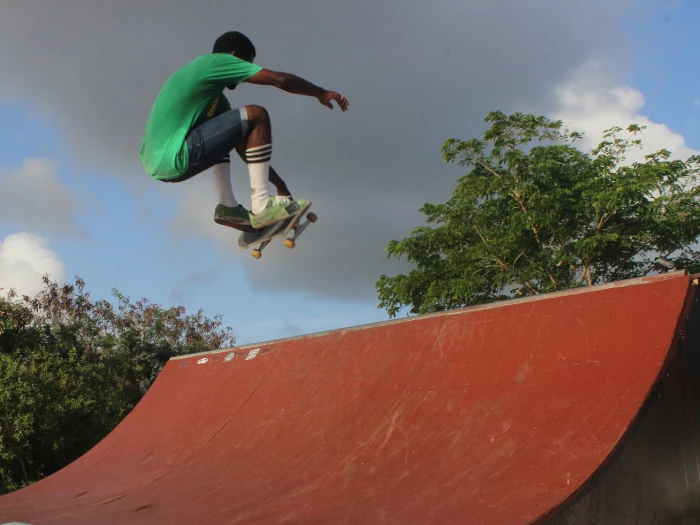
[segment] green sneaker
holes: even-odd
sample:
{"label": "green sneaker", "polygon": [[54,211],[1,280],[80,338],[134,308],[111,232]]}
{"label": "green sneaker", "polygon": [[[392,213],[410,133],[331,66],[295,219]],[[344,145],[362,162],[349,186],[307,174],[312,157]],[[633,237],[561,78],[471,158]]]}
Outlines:
{"label": "green sneaker", "polygon": [[218,224],[230,227],[245,232],[252,232],[256,230],[251,224],[250,215],[247,209],[240,204],[233,208],[218,204],[216,207],[214,215],[214,221]]}
{"label": "green sneaker", "polygon": [[269,197],[267,206],[261,213],[257,214],[250,213],[250,223],[255,229],[259,230],[276,223],[284,220],[293,215],[308,204],[308,200],[292,200],[288,197]]}

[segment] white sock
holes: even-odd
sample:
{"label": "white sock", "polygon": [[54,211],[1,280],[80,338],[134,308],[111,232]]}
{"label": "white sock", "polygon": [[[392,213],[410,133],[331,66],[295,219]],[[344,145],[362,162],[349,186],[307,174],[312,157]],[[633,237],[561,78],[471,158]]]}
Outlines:
{"label": "white sock", "polygon": [[269,144],[252,148],[246,150],[246,160],[249,170],[251,189],[251,210],[253,214],[258,214],[262,212],[267,205],[270,195],[268,180],[272,145]]}
{"label": "white sock", "polygon": [[239,205],[233,193],[230,172],[230,162],[222,162],[213,166],[212,170],[214,177],[216,186],[219,196],[219,203],[227,207],[235,207]]}

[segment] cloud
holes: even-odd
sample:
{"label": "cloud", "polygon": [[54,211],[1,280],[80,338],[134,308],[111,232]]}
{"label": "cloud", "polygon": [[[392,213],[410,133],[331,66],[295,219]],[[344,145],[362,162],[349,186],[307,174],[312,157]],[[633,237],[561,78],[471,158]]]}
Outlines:
{"label": "cloud", "polygon": [[[306,292],[313,296],[323,298],[342,298],[353,301],[371,301],[375,298],[373,284],[381,274],[408,270],[406,265],[386,258],[383,248],[387,241],[384,232],[393,230],[398,235],[409,226],[419,224],[421,217],[416,206],[404,207],[400,197],[368,194],[364,200],[365,205],[377,209],[383,216],[382,229],[373,224],[373,217],[360,210],[349,219],[342,211],[347,204],[344,198],[332,195],[313,204],[312,209],[319,217],[318,221],[307,228],[298,239],[296,249],[289,251],[278,238],[266,248],[260,260],[253,260],[249,250],[243,251],[236,245],[240,232],[214,223],[212,219],[217,199],[211,174],[207,172],[185,183],[190,187],[172,195],[178,199],[177,211],[171,225],[170,234],[176,238],[203,238],[211,240],[218,249],[221,264],[230,265],[232,258],[241,258],[253,290]],[[236,173],[235,193],[242,202],[247,190],[245,182],[246,174],[239,169]]]}
{"label": "cloud", "polygon": [[0,181],[2,188],[0,195],[0,220],[14,226],[59,235],[83,237],[87,236],[85,229],[76,222],[75,215],[88,209],[85,198],[81,198],[70,188],[63,183],[56,172],[56,166],[53,162],[43,159],[26,159],[19,170],[12,172],[0,170]]}
{"label": "cloud", "polygon": [[595,148],[601,141],[604,130],[617,126],[625,128],[632,123],[647,127],[641,133],[642,148],[629,151],[625,162],[644,162],[644,155],[663,149],[671,151],[673,158],[684,160],[700,152],[689,147],[682,135],[670,129],[667,125],[653,121],[642,113],[646,100],[641,92],[629,86],[617,83],[611,78],[606,61],[594,60],[578,68],[567,81],[556,87],[555,91],[557,104],[552,114],[553,119],[561,119],[569,129],[585,132],[582,148],[587,149]]}
{"label": "cloud", "polygon": [[47,273],[54,282],[62,283],[65,277],[65,267],[55,252],[50,249],[48,239],[28,233],[15,233],[7,236],[0,244],[0,287],[6,292],[13,288],[18,294],[33,296],[43,288],[42,276]]}
{"label": "cloud", "polygon": [[[463,128],[464,118],[482,118],[485,107],[515,99],[537,98],[542,88],[585,58],[609,50],[608,39],[619,32],[617,21],[626,3],[601,0],[578,3],[550,0],[491,2],[484,1],[427,3],[415,0],[378,2],[371,0],[343,3],[308,0],[291,3],[265,0],[240,6],[223,0],[169,1],[166,8],[149,3],[67,0],[57,3],[50,0],[4,0],[0,31],[0,96],[31,100],[33,107],[46,111],[60,122],[68,147],[81,159],[140,173],[137,155],[148,111],[162,83],[180,65],[211,48],[214,38],[233,25],[250,35],[258,47],[258,62],[266,67],[298,73],[326,87],[342,91],[355,102],[349,115],[330,114],[313,100],[292,97],[269,88],[246,87],[236,91],[234,103],[265,103],[270,106],[280,141],[289,134],[299,134],[301,140],[292,142],[310,152],[311,166],[316,166],[318,156],[332,161],[331,166],[356,157],[347,151],[362,146],[355,154],[376,156],[395,169],[385,147],[394,143],[391,152],[406,152],[406,143],[397,139],[421,137],[423,151],[433,151],[447,128]],[[436,137],[425,136],[427,131],[443,131]],[[365,161],[357,164],[367,170]]]}
{"label": "cloud", "polygon": [[[137,185],[156,185],[181,203],[173,224],[179,238],[192,235],[213,239],[230,260],[231,253],[245,260],[252,287],[278,291],[305,291],[320,296],[374,301],[374,283],[381,274],[405,271],[403,266],[384,257],[386,242],[404,237],[423,222],[418,208],[425,203],[447,200],[463,170],[442,163],[439,149],[447,137],[480,137],[488,110],[547,105],[546,89],[563,81],[576,66],[604,54],[616,64],[615,75],[623,75],[628,46],[620,36],[619,19],[634,2],[533,0],[423,2],[416,0],[329,2],[318,0],[287,2],[264,0],[242,4],[222,0],[172,1],[164,7],[148,3],[77,0],[49,1],[4,0],[0,20],[0,97],[26,100],[60,124],[65,144],[76,158]],[[307,230],[293,253],[275,243],[257,263],[235,246],[235,236],[210,221],[216,197],[211,177],[205,174],[172,189],[145,176],[137,158],[143,130],[152,103],[163,82],[181,65],[209,49],[217,35],[234,27],[249,35],[257,46],[257,62],[268,68],[296,73],[324,87],[342,92],[352,102],[350,112],[329,111],[312,99],[293,96],[271,88],[244,86],[228,94],[232,105],[261,104],[270,111],[273,127],[273,163],[296,197],[311,199],[320,221]],[[247,201],[248,185],[244,168],[238,162],[236,176],[240,201]]]}
{"label": "cloud", "polygon": [[174,283],[170,296],[171,301],[176,302],[184,303],[189,293],[194,289],[200,289],[214,284],[220,273],[215,267],[204,271],[191,273],[186,275]]}

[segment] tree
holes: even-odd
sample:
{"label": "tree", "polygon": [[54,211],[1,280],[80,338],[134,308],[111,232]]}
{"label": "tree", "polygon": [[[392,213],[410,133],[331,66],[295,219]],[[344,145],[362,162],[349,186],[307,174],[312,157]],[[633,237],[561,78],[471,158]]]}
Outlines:
{"label": "tree", "polygon": [[234,341],[230,328],[222,328],[220,316],[208,320],[201,311],[189,316],[183,307],[163,308],[144,299],[134,303],[114,289],[115,306],[105,300],[93,301],[84,290],[85,283],[79,277],[74,285],[61,286],[44,277],[45,289],[34,297],[17,297],[12,290],[4,297],[0,297],[0,493],[12,491],[51,474],[76,459],[108,434],[138,402],[155,379],[167,360],[174,356],[215,349],[232,345]]}
{"label": "tree", "polygon": [[416,228],[407,239],[387,243],[387,257],[404,258],[415,266],[407,275],[383,276],[375,283],[381,306],[393,317],[407,306],[413,315],[643,276],[655,271],[655,259],[660,255],[674,258],[678,265],[696,273],[700,268],[700,254],[693,246],[700,235],[700,217],[697,155],[684,161],[674,160],[666,149],[644,156],[644,162],[625,163],[627,153],[642,146],[639,136],[645,128],[632,124],[623,138],[619,126],[607,130],[600,145],[589,154],[572,146],[583,134],[563,129],[561,121],[552,121],[542,116],[491,112],[485,120],[491,123],[482,140],[447,139],[441,151],[444,161],[472,168],[460,180],[450,199],[445,204],[425,204],[421,209],[429,225]]}

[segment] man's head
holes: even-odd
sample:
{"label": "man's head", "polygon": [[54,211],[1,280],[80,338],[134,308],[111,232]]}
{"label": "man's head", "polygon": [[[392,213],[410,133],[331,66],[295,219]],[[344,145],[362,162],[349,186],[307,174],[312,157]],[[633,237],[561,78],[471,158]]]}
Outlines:
{"label": "man's head", "polygon": [[231,54],[239,58],[248,62],[254,62],[256,55],[256,51],[254,46],[250,40],[244,35],[237,31],[230,31],[219,36],[215,42],[213,49],[213,53],[224,53]]}

